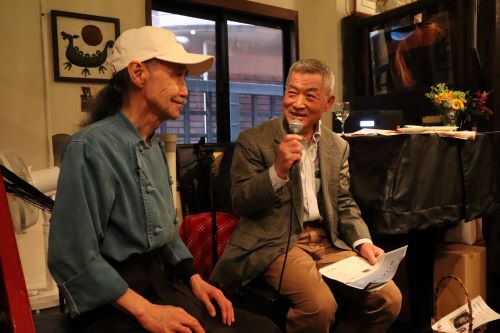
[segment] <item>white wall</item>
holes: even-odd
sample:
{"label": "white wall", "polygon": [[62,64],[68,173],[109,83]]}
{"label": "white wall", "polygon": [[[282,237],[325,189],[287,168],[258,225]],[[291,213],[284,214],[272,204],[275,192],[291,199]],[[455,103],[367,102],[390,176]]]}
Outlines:
{"label": "white wall", "polygon": [[[47,168],[51,163],[51,146],[50,137],[57,133],[73,133],[82,119],[80,108],[81,85],[90,86],[94,91],[98,91],[102,85],[77,83],[57,82],[53,80],[51,33],[50,24],[50,9],[119,18],[122,31],[132,27],[145,25],[145,0],[116,0],[90,1],[76,0],[72,1],[60,0],[7,0],[0,3],[0,40],[2,40],[2,51],[0,55],[3,71],[0,80],[0,151],[10,150],[18,153],[35,169]],[[44,75],[47,75],[47,83],[44,87]],[[46,58],[47,67],[44,69],[44,54]],[[46,40],[45,45],[41,40]]]}
{"label": "white wall", "polygon": [[40,14],[37,2],[30,0],[20,0],[18,1],[3,1],[0,5],[0,39],[2,43],[2,52],[0,52],[0,59],[3,69],[0,79],[0,150],[11,150],[19,152],[25,157],[36,163],[36,168],[46,164],[47,149],[46,145],[47,127],[43,107],[43,97],[40,28]]}

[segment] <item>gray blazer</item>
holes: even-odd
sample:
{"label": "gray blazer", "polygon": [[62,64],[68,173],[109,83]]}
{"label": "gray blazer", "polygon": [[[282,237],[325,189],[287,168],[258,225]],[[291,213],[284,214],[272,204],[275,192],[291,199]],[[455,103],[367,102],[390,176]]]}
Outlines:
{"label": "gray blazer", "polygon": [[[289,130],[283,118],[279,117],[252,128],[240,134],[236,145],[231,167],[231,193],[233,209],[240,217],[240,221],[219,261],[214,269],[211,279],[216,282],[226,284],[246,283],[263,272],[274,259],[285,252],[290,225],[290,215],[292,215],[291,240],[290,247],[294,245],[302,231],[302,216],[303,210],[302,187],[298,168],[292,169],[289,182],[275,193],[271,183],[268,170],[274,164],[279,144]],[[347,142],[322,125],[318,151],[321,174],[321,189],[324,204],[323,223],[332,243],[338,248],[352,250],[351,246],[356,240],[371,237],[366,224],[362,219],[359,208],[352,198],[349,189],[349,179],[348,160],[349,148]]]}

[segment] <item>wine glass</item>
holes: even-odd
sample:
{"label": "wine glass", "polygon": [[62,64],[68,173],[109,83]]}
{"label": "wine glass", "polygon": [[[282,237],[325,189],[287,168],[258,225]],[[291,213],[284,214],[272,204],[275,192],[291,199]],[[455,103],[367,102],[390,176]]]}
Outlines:
{"label": "wine glass", "polygon": [[338,102],[334,104],[334,110],[336,118],[341,122],[341,135],[344,136],[344,124],[349,115],[350,109],[350,103],[348,102]]}

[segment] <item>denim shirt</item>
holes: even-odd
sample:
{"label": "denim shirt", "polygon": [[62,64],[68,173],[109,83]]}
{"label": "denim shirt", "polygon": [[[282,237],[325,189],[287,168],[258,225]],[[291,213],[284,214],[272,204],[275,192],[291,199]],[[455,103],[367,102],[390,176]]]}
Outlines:
{"label": "denim shirt", "polygon": [[72,137],[65,150],[57,188],[56,201],[52,212],[48,260],[50,270],[59,287],[63,290],[72,315],[76,315],[114,301],[126,291],[128,285],[108,262],[107,258],[120,262],[132,255],[159,249],[165,261],[173,265],[192,256],[180,238],[177,229],[177,220],[170,186],[172,182],[168,169],[163,147],[156,134],[148,145],[123,113],[119,112],[89,126]]}

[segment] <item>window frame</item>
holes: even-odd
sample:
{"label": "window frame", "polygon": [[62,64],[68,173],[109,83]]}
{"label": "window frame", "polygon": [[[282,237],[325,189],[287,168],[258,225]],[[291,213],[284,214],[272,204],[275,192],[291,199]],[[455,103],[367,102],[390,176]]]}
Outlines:
{"label": "window frame", "polygon": [[283,61],[283,78],[286,79],[290,65],[298,59],[298,11],[247,1],[217,0],[146,0],[146,22],[148,26],[152,24],[151,10],[156,10],[215,21],[216,43],[215,65],[216,69],[217,143],[231,142],[230,105],[228,42],[227,20],[282,29]]}

